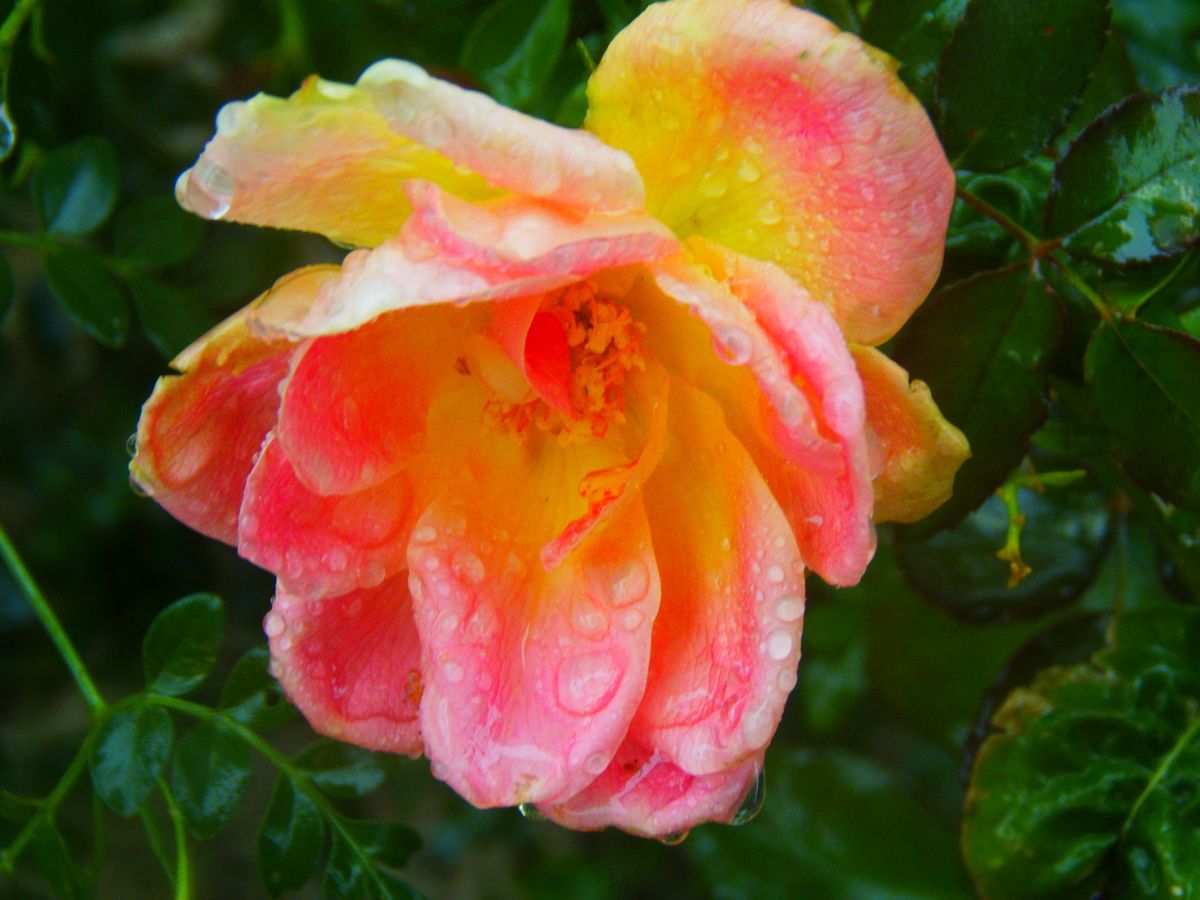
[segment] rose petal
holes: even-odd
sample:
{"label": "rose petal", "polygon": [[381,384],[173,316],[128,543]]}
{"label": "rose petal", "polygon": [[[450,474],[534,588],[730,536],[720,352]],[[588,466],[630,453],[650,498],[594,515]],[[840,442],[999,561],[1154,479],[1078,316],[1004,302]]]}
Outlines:
{"label": "rose petal", "polygon": [[580,793],[561,804],[539,806],[539,811],[563,826],[579,830],[597,830],[611,826],[637,835],[662,839],[673,838],[704,822],[730,822],[751,790],[762,767],[761,754],[729,770],[705,776],[691,775],[666,760],[662,755],[633,740],[626,740],[607,769]]}
{"label": "rose petal", "polygon": [[924,382],[910,379],[904,369],[872,347],[852,346],[852,351],[864,388],[868,424],[880,453],[881,471],[874,481],[874,518],[876,522],[894,521],[911,522],[924,518],[951,496],[955,474],[971,452],[965,436],[942,416]]}
{"label": "rose petal", "polygon": [[659,584],[642,504],[629,502],[608,527],[589,536],[551,573],[543,568],[538,555],[543,544],[586,510],[576,488],[587,473],[622,461],[612,447],[597,441],[561,448],[553,437],[528,433],[523,439],[493,430],[482,422],[483,391],[465,378],[441,395],[431,415],[430,454],[436,496],[416,523],[409,549],[415,617],[422,643],[425,692],[421,712],[422,729],[434,773],[478,807],[562,799],[575,793],[604,770],[620,743],[644,689],[651,627],[658,606]]}
{"label": "rose petal", "polygon": [[294,595],[280,586],[264,624],[271,650],[272,670],[288,696],[318,732],[367,748],[417,756],[422,749],[417,713],[422,691],[419,644],[405,578],[401,575],[372,588],[361,589],[336,597],[315,599]]}
{"label": "rose petal", "polygon": [[954,176],[925,113],[895,74],[896,63],[820,17],[781,0],[677,0],[652,6],[614,39],[589,82],[587,128],[633,157],[647,182],[647,207],[683,237],[698,234],[755,257],[776,262],[833,310],[849,339],[876,345],[892,335],[926,296],[940,271],[944,236],[954,195]]}
{"label": "rose petal", "polygon": [[595,212],[577,213],[518,196],[476,204],[458,200],[431,183],[413,182],[406,187],[415,212],[398,236],[371,251],[357,250],[345,259],[340,280],[329,286],[305,317],[294,317],[291,310],[265,306],[255,312],[264,326],[295,334],[327,334],[350,330],[387,311],[439,303],[496,300],[542,293],[584,278],[602,269],[655,260],[677,252],[678,242],[659,222],[643,214],[611,215]]}
{"label": "rose petal", "polygon": [[412,525],[412,487],[405,472],[357,493],[332,496],[318,495],[303,487],[276,441],[269,437],[248,480],[239,518],[239,551],[244,558],[276,574],[287,593],[312,598],[338,596],[360,588],[372,588],[406,568],[406,544]]}
{"label": "rose petal", "polygon": [[[237,517],[245,483],[261,444],[274,423],[279,402],[277,386],[286,373],[294,346],[285,340],[259,338],[248,326],[251,305],[235,314],[184,350],[171,364],[180,374],[160,378],[139,419],[135,455],[129,467],[134,481],[174,516],[204,534],[234,544],[237,539]],[[287,294],[298,307],[310,302],[321,284],[336,273],[336,267],[322,266],[299,270],[281,279],[264,297],[275,291]]]}
{"label": "rose petal", "polygon": [[700,776],[720,772],[762,752],[773,735],[796,679],[804,605],[804,566],[786,518],[743,447],[727,429],[718,404],[696,389],[676,382],[671,395],[668,448],[662,463],[647,483],[644,495],[663,587],[659,617],[654,632],[646,691],[629,733],[686,772]]}

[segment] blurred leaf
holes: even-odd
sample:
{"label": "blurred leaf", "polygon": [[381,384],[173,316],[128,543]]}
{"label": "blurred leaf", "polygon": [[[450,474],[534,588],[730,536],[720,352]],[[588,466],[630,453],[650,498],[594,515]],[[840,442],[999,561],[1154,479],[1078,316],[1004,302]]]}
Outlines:
{"label": "blurred leaf", "polygon": [[1200,40],[1200,6],[1193,0],[1115,0],[1115,19],[1118,26],[1129,38],[1131,58],[1136,66],[1143,88],[1157,90],[1200,79],[1200,56],[1196,49]]}
{"label": "blurred leaf", "polygon": [[183,211],[172,196],[160,195],[139,200],[121,210],[116,219],[114,246],[116,254],[149,267],[169,266],[187,260],[198,248],[203,232],[203,225],[200,219]]}
{"label": "blurred leaf", "polygon": [[1184,333],[1133,320],[1117,320],[1098,329],[1087,352],[1086,368],[1096,407],[1113,436],[1115,452],[1133,479],[1169,500],[1193,508],[1200,508],[1200,386],[1200,341]]}
{"label": "blurred leaf", "polygon": [[1057,166],[1047,209],[1047,232],[1053,236],[1064,236],[1063,245],[1072,254],[1106,263],[1146,262],[1181,253],[1200,239],[1200,201],[1197,197],[1197,184],[1200,179],[1200,88],[1183,88],[1156,95],[1133,96],[1096,119],[1072,144]]}
{"label": "blurred leaf", "polygon": [[[1114,311],[1125,314],[1135,313],[1146,304],[1167,293],[1174,293],[1172,289],[1196,270],[1196,264],[1200,259],[1200,254],[1192,253],[1182,257],[1164,260],[1146,265],[1122,269],[1099,270],[1096,278],[1089,279],[1101,297]],[[1088,265],[1081,262],[1081,268]]]}
{"label": "blurred leaf", "polygon": [[994,898],[1085,896],[1098,892],[1132,898],[1196,897],[1200,886],[1200,750],[1195,739],[1200,730],[1200,673],[1195,648],[1200,645],[1200,611],[1190,607],[1165,606],[1127,611],[1116,619],[1108,647],[1082,665],[1046,668],[1028,686],[1014,690],[992,719],[997,732],[982,745],[975,764],[965,810],[963,847],[980,892]]}
{"label": "blurred leaf", "polygon": [[100,227],[112,213],[118,194],[118,171],[115,151],[106,139],[90,135],[50,153],[35,171],[31,181],[34,202],[44,229],[50,234],[67,235],[85,235]]}
{"label": "blurred leaf", "polygon": [[1055,157],[1060,156],[1068,143],[1076,138],[1083,129],[1112,105],[1141,90],[1123,35],[1115,30],[1108,35],[1092,76],[1055,147]]}
{"label": "blurred leaf", "polygon": [[222,690],[219,707],[226,715],[256,730],[261,730],[283,723],[295,716],[295,710],[286,700],[278,683],[269,673],[269,653],[266,647],[261,645],[249,649],[236,663]]}
{"label": "blurred leaf", "polygon": [[1106,0],[1058,0],[1052,3],[970,0],[941,58],[936,80],[936,101],[941,123],[939,131],[956,166],[979,170],[1006,169],[1044,148],[1058,134],[1089,79],[1105,40],[1111,10]]}
{"label": "blurred leaf", "polygon": [[859,33],[859,17],[853,6],[855,0],[801,0],[801,5],[817,13],[835,23],[841,29],[854,33]]}
{"label": "blurred leaf", "polygon": [[326,832],[325,822],[318,808],[308,796],[297,790],[288,777],[281,775],[277,780],[259,832],[257,848],[259,869],[268,893],[275,897],[285,890],[298,890],[308,882],[319,866],[324,848]]}
{"label": "blurred leaf", "polygon": [[405,900],[420,897],[410,886],[384,871],[363,863],[362,856],[366,852],[350,842],[345,834],[334,829],[331,850],[322,884],[322,897],[352,900],[393,900]]}
{"label": "blurred leaf", "polygon": [[899,75],[927,108],[933,105],[934,77],[944,48],[967,6],[968,0],[886,0],[872,4],[863,28],[863,37],[869,43],[886,51],[901,62]]}
{"label": "blurred leaf", "polygon": [[1044,421],[1048,407],[1045,394],[1047,365],[1061,333],[1060,307],[1043,281],[1023,265],[970,278],[937,292],[899,337],[894,358],[915,377],[926,381],[943,415],[965,432],[973,453],[957,474],[952,498],[912,531],[923,534],[959,520],[985,500],[1019,463],[1027,451],[1029,435]]}
{"label": "blurred leaf", "polygon": [[800,668],[794,703],[798,703],[808,730],[819,735],[834,732],[844,725],[867,691],[867,643],[865,639],[865,617],[863,609],[854,604],[836,600],[829,602],[812,602],[805,611],[805,628],[804,663]]}
{"label": "blurred leaf", "polygon": [[30,845],[30,852],[35,865],[41,875],[59,897],[82,900],[89,895],[84,886],[80,873],[74,864],[61,834],[51,822],[43,821],[34,832]]}
{"label": "blurred leaf", "polygon": [[158,707],[139,704],[119,710],[100,728],[92,747],[89,762],[94,788],[107,805],[120,815],[129,817],[142,806],[163,768],[169,755],[173,738],[172,722],[167,712]]}
{"label": "blurred leaf", "polygon": [[152,344],[169,360],[175,356],[215,324],[213,318],[194,301],[190,294],[147,277],[133,276],[129,282],[134,303],[142,329]]}
{"label": "blurred leaf", "polygon": [[814,897],[830,900],[857,900],[865,897],[907,900],[968,897],[952,829],[925,809],[897,780],[894,774],[869,760],[841,750],[835,753],[777,750],[767,755],[767,797],[762,814],[748,827],[706,827],[695,832],[686,844],[692,858],[713,886],[715,894],[727,900]]}
{"label": "blurred leaf", "polygon": [[50,252],[46,258],[46,278],[52,293],[69,316],[89,335],[105,345],[114,348],[123,345],[129,332],[131,317],[128,304],[120,285],[103,265],[89,253],[65,247]]}
{"label": "blurred leaf", "polygon": [[11,265],[6,257],[0,256],[0,321],[2,321],[12,307],[15,290],[14,274]]}
{"label": "blurred leaf", "polygon": [[380,786],[384,779],[384,772],[379,760],[369,751],[343,743],[331,741],[319,741],[310,745],[294,758],[295,766],[308,774],[312,782],[326,792],[337,797],[359,797],[370,793]]}
{"label": "blurred leaf", "polygon": [[401,824],[392,822],[353,820],[342,820],[342,826],[353,838],[358,845],[378,863],[389,868],[399,869],[406,866],[413,854],[421,848],[421,840],[417,833],[410,828]]}
{"label": "blurred leaf", "polygon": [[555,67],[566,39],[570,8],[569,0],[545,0],[539,3],[528,0],[499,0],[480,16],[464,44],[461,57],[462,66],[475,75],[499,102],[512,107],[522,107],[532,99]]}
{"label": "blurred leaf", "polygon": [[1003,501],[995,496],[955,527],[922,540],[900,542],[897,559],[912,585],[952,614],[969,621],[1037,615],[1078,598],[1099,570],[1110,516],[1103,497],[1087,490],[1052,490],[1043,496],[1026,489],[1019,492],[1021,512],[1027,519],[1021,535],[1022,556],[1033,572],[1015,587],[1008,587],[1009,566],[995,555],[1005,542],[1008,518]]}
{"label": "blurred leaf", "polygon": [[185,734],[176,748],[171,773],[171,787],[191,832],[201,839],[215,835],[235,809],[243,794],[249,778],[252,756],[249,747],[238,737],[211,721],[205,721],[196,725]]}
{"label": "blurred leaf", "polygon": [[147,631],[143,643],[143,657],[147,689],[172,696],[184,695],[202,682],[216,661],[223,632],[225,613],[221,600],[212,594],[194,594],[175,602],[160,612]]}

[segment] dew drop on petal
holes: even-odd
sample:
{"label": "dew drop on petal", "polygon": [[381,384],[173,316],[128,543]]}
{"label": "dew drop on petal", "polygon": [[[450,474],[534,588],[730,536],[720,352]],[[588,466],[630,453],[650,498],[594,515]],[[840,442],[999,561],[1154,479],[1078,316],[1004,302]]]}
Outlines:
{"label": "dew drop on petal", "polygon": [[606,600],[612,607],[619,608],[631,605],[642,599],[649,589],[649,572],[644,562],[637,557],[609,566],[599,565],[589,568],[587,577],[594,597],[598,600]]}
{"label": "dew drop on petal", "polygon": [[682,844],[687,838],[690,831],[683,831],[665,835],[659,838],[660,843],[669,846],[676,846]]}
{"label": "dew drop on petal", "polygon": [[286,622],[282,615],[276,611],[271,611],[266,616],[264,620],[264,630],[268,637],[277,637],[282,634],[286,629]]}
{"label": "dew drop on petal", "polygon": [[753,820],[762,810],[765,803],[765,770],[760,770],[757,774],[754,782],[729,824],[734,826],[738,826],[746,824]]}
{"label": "dew drop on petal", "polygon": [[464,549],[456,552],[453,558],[452,565],[453,570],[462,580],[471,585],[477,585],[484,579],[486,572],[484,564],[480,558],[473,551]]}
{"label": "dew drop on petal", "polygon": [[746,712],[742,720],[741,727],[742,735],[748,747],[755,749],[765,746],[769,741],[774,730],[774,723],[768,703],[765,699]]}
{"label": "dew drop on petal", "polygon": [[837,145],[831,144],[826,144],[819,148],[817,152],[818,157],[821,163],[829,167],[835,166],[841,163],[843,159],[843,151]]}
{"label": "dew drop on petal", "polygon": [[538,809],[535,804],[529,803],[521,803],[518,807],[519,813],[525,818],[535,821],[544,821],[548,818],[542,813]]}
{"label": "dew drop on petal", "polygon": [[791,692],[795,687],[798,681],[797,672],[793,669],[788,668],[780,672],[777,679],[777,684],[780,690],[786,694]]}
{"label": "dew drop on petal", "polygon": [[743,159],[738,168],[738,176],[744,181],[748,183],[752,183],[759,180],[761,176],[761,171],[751,158],[748,157]]}
{"label": "dew drop on petal", "polygon": [[462,681],[465,673],[461,665],[455,662],[451,661],[444,664],[441,668],[442,675],[447,683],[452,684],[457,684]]}
{"label": "dew drop on petal", "polygon": [[714,332],[712,339],[714,350],[721,359],[728,364],[737,366],[746,365],[751,361],[753,354],[753,345],[751,337],[742,329],[734,327],[728,327]]}
{"label": "dew drop on petal", "polygon": [[776,661],[783,661],[791,654],[794,644],[792,637],[787,631],[781,629],[771,632],[766,641],[766,650],[769,657]]}
{"label": "dew drop on petal", "polygon": [[785,594],[778,598],[775,608],[775,615],[781,622],[796,622],[803,618],[804,610],[804,599],[798,595],[792,594]]}
{"label": "dew drop on petal", "polygon": [[609,761],[605,754],[599,753],[592,753],[584,762],[584,768],[589,774],[600,775],[607,767]]}
{"label": "dew drop on petal", "polygon": [[129,478],[129,485],[132,492],[139,497],[144,498],[150,497],[151,493],[138,481],[135,475],[131,474]]}
{"label": "dew drop on petal", "polygon": [[590,715],[596,713],[608,703],[620,682],[621,671],[610,653],[602,651],[569,657],[560,664],[557,680],[557,695],[559,703],[566,711],[578,715]]}
{"label": "dew drop on petal", "polygon": [[137,447],[137,434],[133,432],[127,439],[125,445],[126,452],[130,459],[136,455]]}
{"label": "dew drop on petal", "polygon": [[422,525],[414,530],[412,536],[413,543],[430,543],[437,539],[437,530],[433,527],[429,525]]}
{"label": "dew drop on petal", "polygon": [[767,580],[774,584],[781,584],[785,579],[785,573],[782,566],[773,563],[768,569],[766,575]]}

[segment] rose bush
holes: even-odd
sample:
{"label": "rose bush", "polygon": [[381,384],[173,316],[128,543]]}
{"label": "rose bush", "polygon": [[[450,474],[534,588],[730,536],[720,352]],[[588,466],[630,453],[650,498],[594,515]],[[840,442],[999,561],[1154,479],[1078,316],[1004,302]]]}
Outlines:
{"label": "rose bush", "polygon": [[943,501],[968,448],[923,387],[877,350],[921,303],[937,277],[955,180],[928,120],[883,55],[783,0],[678,0],[653,6],[615,39],[589,83],[586,130],[565,130],[509,110],[401,61],[380,61],[351,86],[311,78],[289,99],[260,96],[221,109],[214,138],[176,187],[182,205],[209,218],[312,231],[357,248],[342,263],[296,271],[180,355],[143,409],[131,471],[139,484],[175,516],[276,574],[279,588],[265,623],[276,676],[316,730],[366,747],[431,758],[433,772],[477,806],[531,803],[560,824],[661,836],[732,816],[755,780],[797,674],[806,568],[839,586],[856,583],[874,552],[873,521],[919,519]]}

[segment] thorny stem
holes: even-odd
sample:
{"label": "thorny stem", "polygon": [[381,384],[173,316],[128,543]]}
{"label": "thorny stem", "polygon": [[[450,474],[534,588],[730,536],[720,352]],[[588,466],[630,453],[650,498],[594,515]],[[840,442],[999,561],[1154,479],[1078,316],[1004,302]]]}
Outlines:
{"label": "thorny stem", "polygon": [[66,632],[18,554],[1,524],[0,527],[0,554],[18,586],[24,594],[72,675],[94,718],[106,708],[106,704]]}

